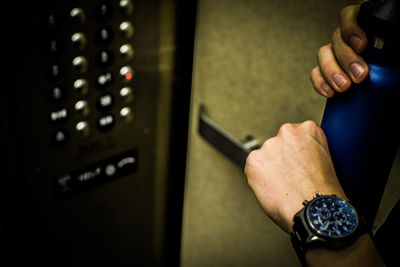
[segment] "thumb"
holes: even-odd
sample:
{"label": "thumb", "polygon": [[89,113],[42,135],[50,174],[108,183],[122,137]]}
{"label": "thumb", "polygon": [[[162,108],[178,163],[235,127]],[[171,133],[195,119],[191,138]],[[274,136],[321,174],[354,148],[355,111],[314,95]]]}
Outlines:
{"label": "thumb", "polygon": [[357,19],[359,13],[360,5],[352,5],[346,7],[341,10],[339,20],[341,31],[342,38],[346,44],[347,44],[354,50],[359,54],[364,51],[367,45],[367,38],[365,33],[358,24]]}

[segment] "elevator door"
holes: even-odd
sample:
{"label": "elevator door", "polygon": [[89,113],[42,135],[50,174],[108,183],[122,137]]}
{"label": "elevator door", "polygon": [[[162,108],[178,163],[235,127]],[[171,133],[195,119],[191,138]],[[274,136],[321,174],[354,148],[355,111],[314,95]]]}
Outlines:
{"label": "elevator door", "polygon": [[319,47],[330,42],[332,32],[337,26],[337,20],[340,10],[355,1],[308,0],[304,1],[256,0],[221,1],[199,0],[198,10],[194,65],[188,167],[185,197],[181,262],[183,267],[204,266],[253,266],[299,266],[298,261],[289,241],[289,236],[281,231],[262,211],[247,184],[242,169],[235,164],[200,135],[198,131],[199,120],[204,123],[205,117],[236,140],[243,141],[249,134],[262,143],[267,138],[276,135],[279,128],[284,122],[299,122],[310,119],[319,123],[324,106],[325,100],[315,93],[309,78],[311,69],[316,65],[316,53]]}

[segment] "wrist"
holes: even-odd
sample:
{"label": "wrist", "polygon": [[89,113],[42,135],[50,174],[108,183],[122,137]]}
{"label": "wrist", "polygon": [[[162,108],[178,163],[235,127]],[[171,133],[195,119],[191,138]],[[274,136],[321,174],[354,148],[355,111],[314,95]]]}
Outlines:
{"label": "wrist", "polygon": [[326,267],[333,266],[385,266],[377,251],[370,235],[368,234],[363,234],[351,245],[342,249],[336,250],[329,249],[321,247],[310,248],[306,253],[305,256],[306,261],[309,267],[318,266],[322,266]]}

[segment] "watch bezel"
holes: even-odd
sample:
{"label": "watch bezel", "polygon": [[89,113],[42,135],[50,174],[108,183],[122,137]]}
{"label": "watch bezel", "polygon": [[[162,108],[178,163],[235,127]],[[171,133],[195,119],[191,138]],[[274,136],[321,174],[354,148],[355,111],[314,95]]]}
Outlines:
{"label": "watch bezel", "polygon": [[[342,198],[338,197],[334,195],[323,195],[325,196],[320,196],[315,198],[308,203],[304,211],[304,218],[307,225],[310,230],[316,235],[329,240],[342,240],[351,237],[358,230],[360,223],[360,218],[358,213],[354,206],[348,201]],[[344,235],[336,236],[329,235],[323,232],[318,229],[310,222],[310,218],[309,213],[310,213],[310,209],[316,201],[321,200],[321,198],[332,198],[342,202],[346,205],[351,208],[352,212],[354,212],[356,219],[356,224],[353,230],[352,231]]]}

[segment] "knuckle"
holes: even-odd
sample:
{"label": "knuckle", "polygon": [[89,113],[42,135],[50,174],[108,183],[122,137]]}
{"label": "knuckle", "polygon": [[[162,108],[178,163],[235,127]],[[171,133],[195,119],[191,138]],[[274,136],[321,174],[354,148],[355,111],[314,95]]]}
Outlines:
{"label": "knuckle", "polygon": [[292,133],[295,127],[295,125],[291,123],[286,123],[282,125],[279,130],[279,134],[283,134],[284,135]]}
{"label": "knuckle", "polygon": [[267,150],[274,146],[276,138],[277,137],[272,137],[268,139],[263,143],[263,144],[261,148],[261,150]]}
{"label": "knuckle", "polygon": [[321,133],[323,136],[323,132],[319,125],[314,121],[310,120],[308,120],[304,122],[303,121],[302,125],[306,130],[307,131],[314,136],[321,136]]}
{"label": "knuckle", "polygon": [[308,128],[309,128],[313,129],[318,127],[315,121],[309,120],[307,120],[303,122],[303,125],[307,127]]}

